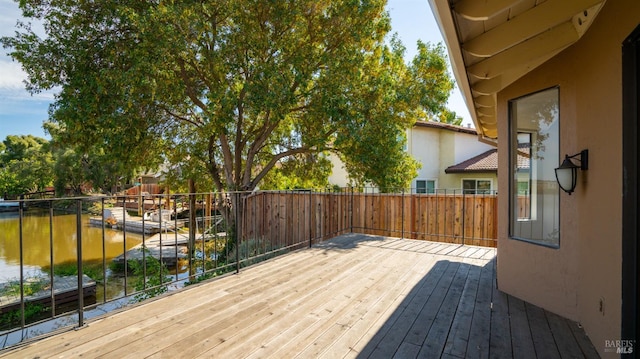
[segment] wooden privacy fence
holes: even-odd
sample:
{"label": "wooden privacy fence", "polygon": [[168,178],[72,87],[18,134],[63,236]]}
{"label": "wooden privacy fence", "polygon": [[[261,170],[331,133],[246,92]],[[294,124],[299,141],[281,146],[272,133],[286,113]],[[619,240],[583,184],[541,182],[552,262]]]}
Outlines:
{"label": "wooden privacy fence", "polygon": [[301,192],[260,192],[249,195],[243,201],[244,212],[242,228],[243,239],[268,239],[280,247],[286,247],[302,243],[313,243],[346,233],[359,233],[444,242],[487,246],[495,247],[497,236],[497,196],[493,194],[464,194],[460,193],[416,194],[403,193],[391,194],[349,192],[329,193]]}

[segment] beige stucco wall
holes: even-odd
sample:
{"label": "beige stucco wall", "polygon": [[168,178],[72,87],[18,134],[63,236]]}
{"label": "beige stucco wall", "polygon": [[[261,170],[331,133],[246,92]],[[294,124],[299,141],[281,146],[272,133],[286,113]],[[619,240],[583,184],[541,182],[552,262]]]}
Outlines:
{"label": "beige stucco wall", "polygon": [[331,162],[332,166],[332,171],[328,179],[328,182],[331,186],[346,187],[350,186],[348,173],[345,168],[344,164],[336,154],[331,153],[327,156]]}
{"label": "beige stucco wall", "polygon": [[[621,44],[640,22],[640,0],[618,0],[607,2],[589,30],[580,41],[498,94],[499,148],[499,168],[508,168],[508,101],[512,99],[554,86],[560,86],[560,153],[574,154],[585,148],[589,149],[589,171],[580,172],[576,192],[571,196],[561,193],[560,212],[561,233],[559,250],[508,239],[509,211],[506,198],[499,207],[498,283],[501,290],[582,323],[594,346],[604,357],[604,340],[620,340],[621,316],[621,292],[622,160],[622,94]],[[508,188],[509,175],[507,170],[499,173],[499,188]],[[604,314],[599,309],[599,301],[604,298]]]}
{"label": "beige stucco wall", "polygon": [[490,145],[477,141],[477,135],[469,133],[454,131],[447,129],[415,126],[408,132],[408,152],[418,161],[422,164],[422,168],[418,170],[418,175],[412,182],[412,187],[416,188],[416,180],[435,180],[437,189],[455,189],[460,190],[462,185],[461,178],[493,178],[493,190],[497,185],[497,176],[493,173],[446,174],[444,169],[494,148]]}
{"label": "beige stucco wall", "polygon": [[[440,130],[422,127],[414,127],[409,131],[408,142],[408,153],[423,165],[418,171],[417,179],[438,179],[440,168],[440,163],[438,158],[440,151]],[[415,188],[415,178],[412,183]]]}

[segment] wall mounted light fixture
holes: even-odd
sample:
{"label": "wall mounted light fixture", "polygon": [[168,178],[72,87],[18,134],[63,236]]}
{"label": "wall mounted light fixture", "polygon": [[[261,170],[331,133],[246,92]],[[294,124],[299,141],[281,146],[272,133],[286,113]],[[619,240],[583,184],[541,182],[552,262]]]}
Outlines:
{"label": "wall mounted light fixture", "polygon": [[[556,179],[561,189],[570,195],[575,189],[577,182],[577,170],[580,169],[584,171],[588,169],[588,150],[586,149],[572,156],[566,155],[564,160],[560,166],[555,169]],[[576,165],[571,159],[578,161],[581,165]]]}

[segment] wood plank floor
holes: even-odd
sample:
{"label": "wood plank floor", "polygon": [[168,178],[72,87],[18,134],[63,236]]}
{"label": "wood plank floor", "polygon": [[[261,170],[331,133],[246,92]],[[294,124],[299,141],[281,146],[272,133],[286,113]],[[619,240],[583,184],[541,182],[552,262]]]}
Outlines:
{"label": "wood plank floor", "polygon": [[0,353],[0,358],[18,357],[23,358],[74,357],[135,358],[159,357],[178,358],[355,358],[511,358],[598,357],[597,353],[577,324],[498,291],[495,286],[495,249],[361,235],[348,234],[316,246],[279,257],[229,276],[195,286],[92,321],[84,328],[55,335]]}

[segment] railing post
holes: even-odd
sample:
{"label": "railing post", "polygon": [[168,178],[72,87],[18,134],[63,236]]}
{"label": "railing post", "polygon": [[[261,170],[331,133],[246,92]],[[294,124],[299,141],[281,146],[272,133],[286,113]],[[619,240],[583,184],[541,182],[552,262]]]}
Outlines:
{"label": "railing post", "polygon": [[[170,203],[171,199],[170,194],[167,194],[166,197],[167,198],[166,203],[168,203],[170,208],[168,209],[172,210],[174,218],[173,228],[174,232],[175,244],[175,251],[174,253],[176,261],[176,269],[179,268],[178,265],[178,230],[178,222],[177,205],[175,199],[173,202],[173,207],[172,209]],[[175,277],[177,282],[179,279],[179,274],[177,269],[176,271],[176,275]]]}
{"label": "railing post", "polygon": [[106,283],[107,275],[107,271],[106,248],[106,236],[105,225],[106,221],[105,212],[105,197],[101,197],[101,208],[102,218],[101,225],[102,259],[102,273],[105,284],[103,287],[103,303],[107,303],[107,287]]}
{"label": "railing post", "polygon": [[[127,231],[127,224],[126,226],[127,211],[126,204],[123,199],[123,218],[122,223],[123,245],[123,251],[124,269],[123,274],[124,272],[124,292],[125,297],[128,296],[128,287],[127,283],[128,277],[128,268],[127,249],[126,245]],[[144,239],[143,241],[143,247],[144,245]]]}
{"label": "railing post", "polygon": [[[196,234],[196,229],[197,225],[196,220],[196,205],[195,184],[192,178],[188,180],[189,192],[188,198],[189,204],[189,245],[188,249],[189,273],[191,275],[190,280],[195,279],[195,271],[193,267],[193,256],[195,252]],[[215,252],[217,238],[214,237],[214,250]],[[204,249],[202,253],[203,257],[203,263],[206,256]],[[204,237],[203,242],[204,244]],[[203,233],[204,236],[204,230]]]}
{"label": "railing post", "polygon": [[236,201],[234,210],[235,210],[235,232],[236,262],[236,275],[240,270],[240,241],[241,236],[240,235],[240,223],[239,219],[240,213],[239,205],[240,201],[240,193],[236,191],[235,196]]}
{"label": "railing post", "polygon": [[77,261],[78,301],[78,328],[84,327],[84,303],[83,280],[83,268],[82,245],[82,199],[77,199],[76,214],[76,227],[77,249]]}
{"label": "railing post", "polygon": [[23,234],[23,227],[24,205],[24,200],[19,199],[19,245],[20,283],[20,297],[21,319],[21,328],[24,329],[25,327],[25,309],[24,286],[24,257]]}
{"label": "railing post", "polygon": [[[163,255],[163,225],[167,226],[163,223],[161,201],[160,199],[158,205],[158,210],[159,242],[159,272],[159,278],[160,286],[162,286],[164,282],[163,267],[164,260]],[[146,290],[146,269],[145,271],[146,265],[143,265],[143,280],[144,284],[143,286]],[[144,256],[147,250],[143,248],[143,263],[145,263],[146,259]],[[143,239],[144,239],[145,228],[143,223],[143,229],[142,227]],[[152,208],[155,203],[155,199],[152,199]],[[168,232],[165,232],[166,238],[168,238]],[[177,257],[176,259],[176,265],[177,263]],[[144,215],[143,218],[144,221]]]}
{"label": "railing post", "polygon": [[55,316],[55,309],[56,305],[55,300],[55,294],[54,287],[55,289],[54,276],[54,256],[53,225],[53,201],[48,201],[49,205],[49,235],[50,257],[49,259],[50,263],[49,277],[51,290],[50,295],[51,305],[51,309],[52,317]]}

